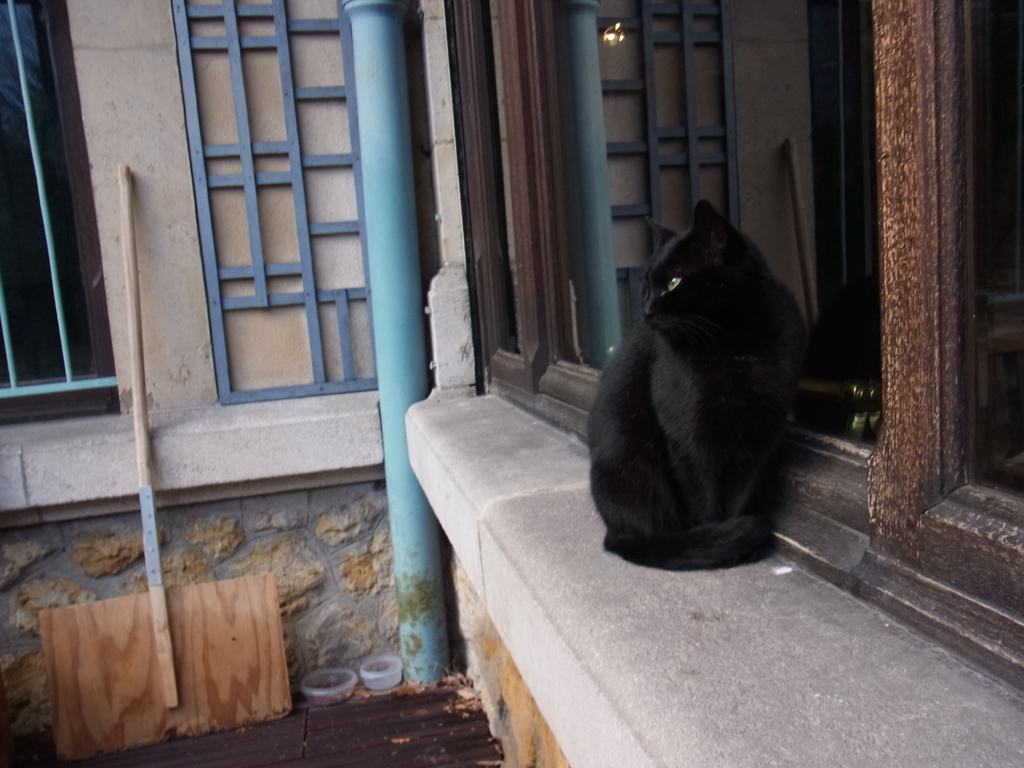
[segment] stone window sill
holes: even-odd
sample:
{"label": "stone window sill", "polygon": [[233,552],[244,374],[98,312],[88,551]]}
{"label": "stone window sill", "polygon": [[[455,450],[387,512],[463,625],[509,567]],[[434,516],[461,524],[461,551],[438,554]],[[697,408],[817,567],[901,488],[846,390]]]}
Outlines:
{"label": "stone window sill", "polygon": [[431,399],[413,407],[406,418],[412,464],[454,549],[572,768],[617,767],[814,765],[989,766],[1016,764],[1024,756],[1023,705],[1015,693],[979,674],[874,609],[778,556],[757,564],[724,571],[668,573],[633,566],[602,551],[603,527],[589,498],[587,450],[581,442],[492,396],[445,401]]}
{"label": "stone window sill", "polygon": [[[381,478],[383,457],[376,391],[228,406],[215,405],[154,411],[150,415],[160,503],[172,504]],[[125,414],[0,427],[0,527],[35,523],[137,508],[138,481],[132,417]]]}

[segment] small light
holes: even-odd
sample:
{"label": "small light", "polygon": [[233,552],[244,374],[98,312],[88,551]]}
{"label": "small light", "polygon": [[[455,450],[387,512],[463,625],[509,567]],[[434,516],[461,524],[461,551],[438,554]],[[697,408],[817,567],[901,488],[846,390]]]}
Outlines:
{"label": "small light", "polygon": [[609,45],[615,45],[624,40],[625,36],[621,23],[617,23],[606,29],[603,34],[603,41]]}

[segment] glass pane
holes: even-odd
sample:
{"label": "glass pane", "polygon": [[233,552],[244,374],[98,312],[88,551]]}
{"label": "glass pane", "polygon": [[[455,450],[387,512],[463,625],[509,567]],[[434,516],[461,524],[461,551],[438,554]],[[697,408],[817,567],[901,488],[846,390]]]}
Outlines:
{"label": "glass pane", "polygon": [[806,361],[795,409],[798,423],[855,439],[874,439],[881,422],[881,371],[875,159],[871,9],[870,0],[810,0],[807,6],[808,52],[811,100],[811,121],[816,298],[819,312],[811,330]]}
{"label": "glass pane", "polygon": [[491,243],[485,254],[478,254],[476,258],[484,258],[493,264],[490,270],[494,273],[493,284],[504,303],[504,320],[501,324],[503,333],[498,340],[501,349],[512,352],[519,352],[516,313],[516,252],[511,205],[512,196],[509,186],[509,168],[508,133],[503,90],[503,59],[501,49],[500,15],[490,2],[484,2],[484,8],[489,25],[484,30],[484,36],[490,38],[493,67],[489,69],[488,87],[493,95],[489,124],[492,130],[491,143],[497,145],[500,162],[493,165],[490,169],[495,179],[495,201],[499,208],[495,221],[496,226],[495,241]]}
{"label": "glass pane", "polygon": [[[706,198],[756,243],[774,274],[792,290],[810,326],[809,350],[794,414],[802,425],[855,439],[873,439],[880,422],[881,375],[871,13],[870,0],[779,0],[768,7],[759,0],[730,0],[705,7],[640,0],[602,0],[598,17],[599,53],[607,139],[614,242],[620,287],[620,313],[626,328],[640,321],[639,305],[650,241],[643,220],[646,215],[676,230],[687,230],[695,203]],[[587,331],[580,311],[582,337]]]}
{"label": "glass pane", "polygon": [[[15,370],[19,385],[66,379],[42,214],[7,3],[0,4],[0,278],[3,284]],[[27,82],[35,119],[35,131],[44,177],[61,296],[67,332],[69,356],[74,377],[96,373],[89,331],[88,313],[78,258],[77,243],[63,136],[46,31],[35,4],[18,4],[16,10]],[[11,383],[5,357],[0,354],[0,384]]]}
{"label": "glass pane", "polygon": [[972,99],[974,194],[974,285],[975,376],[976,406],[974,465],[977,478],[1024,489],[1024,414],[1021,378],[1024,368],[1024,263],[1022,241],[1022,217],[1024,122],[1024,14],[1020,0],[975,1],[971,7],[973,94]]}

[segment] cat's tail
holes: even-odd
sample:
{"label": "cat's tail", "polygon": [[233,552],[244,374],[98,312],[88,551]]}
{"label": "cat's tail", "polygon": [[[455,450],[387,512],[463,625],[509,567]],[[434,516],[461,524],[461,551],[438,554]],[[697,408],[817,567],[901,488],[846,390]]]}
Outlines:
{"label": "cat's tail", "polygon": [[697,527],[684,533],[651,536],[632,532],[606,533],[604,548],[635,564],[669,570],[693,570],[730,567],[759,560],[770,552],[773,542],[771,521],[766,515],[740,515],[717,523]]}

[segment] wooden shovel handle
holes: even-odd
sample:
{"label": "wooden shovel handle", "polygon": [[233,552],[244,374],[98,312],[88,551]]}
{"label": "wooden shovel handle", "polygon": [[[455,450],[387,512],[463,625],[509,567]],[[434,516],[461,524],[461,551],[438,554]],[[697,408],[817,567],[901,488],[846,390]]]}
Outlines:
{"label": "wooden shovel handle", "polygon": [[[131,361],[132,401],[139,485],[141,490],[151,488],[153,476],[153,461],[149,430],[142,334],[141,309],[132,196],[132,176],[128,165],[120,165],[118,170],[121,204],[121,224]],[[170,709],[179,706],[172,644],[167,613],[165,590],[162,583],[149,586],[157,659],[164,691],[165,706]]]}
{"label": "wooden shovel handle", "polygon": [[175,709],[179,703],[174,665],[173,652],[164,586],[162,584],[149,586],[152,620],[154,629],[156,653],[160,672],[164,695],[164,702],[167,709]]}
{"label": "wooden shovel handle", "polygon": [[132,196],[133,186],[131,172],[127,164],[118,167],[121,202],[121,223],[129,342],[131,357],[132,409],[134,421],[138,471],[138,483],[140,487],[152,486],[153,464],[149,430],[145,369],[143,352],[141,307]]}

